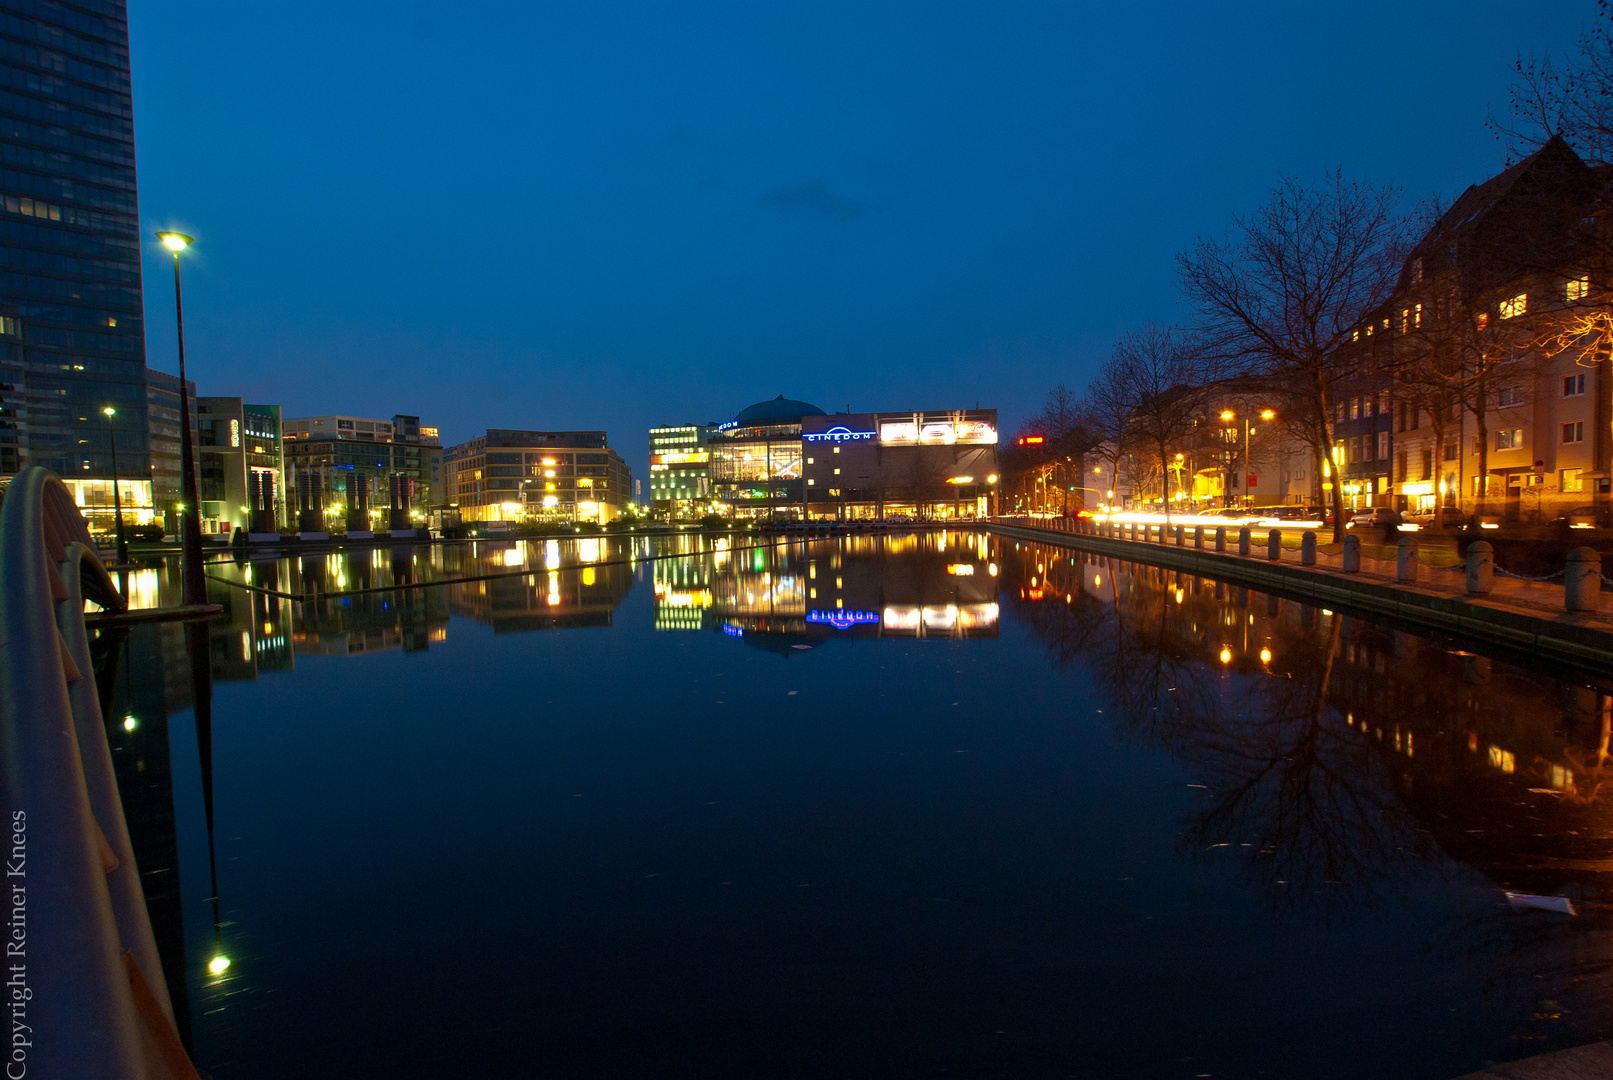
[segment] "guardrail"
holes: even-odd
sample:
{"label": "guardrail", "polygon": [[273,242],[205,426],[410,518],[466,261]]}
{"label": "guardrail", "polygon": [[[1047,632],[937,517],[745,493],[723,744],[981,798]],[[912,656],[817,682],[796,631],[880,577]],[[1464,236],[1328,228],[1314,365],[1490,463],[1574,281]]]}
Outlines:
{"label": "guardrail", "polygon": [[7,863],[7,1001],[11,1011],[9,1067],[14,1075],[130,1078],[198,1076],[178,1037],[119,795],[92,666],[83,612],[86,598],[111,611],[124,611],[123,599],[96,555],[84,522],[61,480],[45,469],[27,466],[13,479],[0,504],[0,796],[10,834]]}

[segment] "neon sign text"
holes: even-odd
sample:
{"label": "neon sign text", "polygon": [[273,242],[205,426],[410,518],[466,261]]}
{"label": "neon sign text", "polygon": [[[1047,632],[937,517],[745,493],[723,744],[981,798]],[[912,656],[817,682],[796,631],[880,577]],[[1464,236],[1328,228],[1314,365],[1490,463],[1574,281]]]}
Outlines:
{"label": "neon sign text", "polygon": [[820,610],[809,610],[806,614],[806,622],[810,624],[825,624],[838,629],[848,629],[860,624],[879,623],[880,613],[873,611],[845,610],[837,609],[828,611]]}
{"label": "neon sign text", "polygon": [[840,442],[844,441],[873,440],[876,433],[872,431],[853,431],[843,426],[835,426],[822,433],[803,434],[803,440],[816,442],[825,441]]}

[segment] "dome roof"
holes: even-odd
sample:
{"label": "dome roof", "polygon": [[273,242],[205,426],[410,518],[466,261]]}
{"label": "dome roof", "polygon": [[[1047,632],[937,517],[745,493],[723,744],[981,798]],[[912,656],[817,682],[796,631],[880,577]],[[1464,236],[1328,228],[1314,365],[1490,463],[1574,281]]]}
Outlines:
{"label": "dome roof", "polygon": [[797,421],[806,416],[818,416],[827,415],[824,410],[805,402],[785,398],[782,394],[774,399],[756,403],[738,413],[736,420],[740,426],[772,422]]}

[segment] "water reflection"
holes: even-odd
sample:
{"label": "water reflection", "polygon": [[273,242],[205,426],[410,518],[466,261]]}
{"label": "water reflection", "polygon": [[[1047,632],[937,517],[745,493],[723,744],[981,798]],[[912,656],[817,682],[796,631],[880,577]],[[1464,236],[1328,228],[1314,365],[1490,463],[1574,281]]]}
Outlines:
{"label": "water reflection", "polygon": [[[1060,702],[1072,730],[1099,728],[1179,769],[1186,790],[1173,859],[1231,884],[1219,903],[1265,911],[1271,922],[1351,926],[1426,900],[1429,879],[1450,887],[1570,895],[1585,915],[1573,920],[1492,905],[1479,916],[1447,919],[1422,947],[1454,970],[1481,972],[1503,1015],[1522,1015],[1517,1054],[1606,1036],[1613,946],[1599,888],[1613,865],[1613,828],[1604,794],[1613,706],[1608,683],[1572,673],[1514,667],[1501,658],[1286,599],[1155,569],[956,531],[804,540],[691,535],[401,545],[347,553],[222,559],[210,565],[210,597],[225,614],[202,625],[141,627],[97,641],[114,756],[173,1000],[198,1022],[230,1004],[205,965],[230,945],[214,882],[211,915],[213,942],[183,936],[168,716],[193,708],[207,833],[213,839],[213,732],[222,742],[236,717],[212,714],[213,684],[296,678],[298,659],[361,684],[368,653],[399,652],[401,668],[452,684],[460,675],[439,645],[455,634],[536,635],[497,642],[502,655],[538,663],[562,638],[537,631],[612,627],[613,648],[633,640],[637,662],[713,649],[758,660],[754,685],[723,663],[696,674],[734,688],[700,695],[663,670],[661,689],[623,710],[671,711],[679,697],[765,713],[785,696],[772,656],[877,638],[878,672],[859,688],[866,703],[893,692],[885,722],[901,724],[924,679],[960,678],[892,748],[864,760],[890,815],[925,797],[904,778],[941,714],[983,717],[1029,741],[1012,684],[971,705],[969,679],[982,688],[1025,637],[1048,656],[1031,674],[1051,684],[1061,668],[1089,679],[1091,691]],[[1041,788],[1052,793],[1041,814],[1103,817],[1081,801],[1093,777],[1073,774]],[[843,843],[880,836],[877,815],[856,811]],[[609,752],[640,768],[626,747],[655,733],[628,727]],[[948,765],[982,760],[961,736],[943,749]],[[156,602],[171,603],[178,575],[152,569]],[[1013,850],[1014,837],[984,829],[978,851]],[[814,663],[790,666],[790,691],[827,669]],[[901,849],[871,849],[863,866],[900,865]],[[1073,926],[1088,916],[1079,905],[1060,909],[1048,925]],[[925,820],[938,837],[957,816],[950,808]],[[693,741],[715,737],[695,712],[686,727]],[[831,740],[836,760],[856,745],[849,729]],[[227,823],[213,872],[234,857]],[[980,793],[1020,784],[1017,774],[980,783]],[[813,745],[804,734],[779,761],[793,762]],[[418,770],[449,790],[464,777]],[[504,818],[471,822],[496,840]],[[363,757],[342,765],[374,784]],[[1039,872],[1005,857],[1007,877]],[[779,834],[761,831],[754,850],[770,851]],[[767,827],[765,798],[755,795],[757,829]],[[587,801],[566,787],[565,814]],[[385,745],[407,763],[407,738]],[[1093,896],[1119,885],[1083,882]],[[827,710],[798,730],[817,732]],[[1053,740],[1038,755],[1064,753]],[[1469,1041],[1492,1046],[1488,1030]]]}
{"label": "water reflection", "polygon": [[[1101,690],[1103,719],[1130,741],[1164,750],[1186,768],[1195,797],[1179,842],[1190,858],[1235,865],[1237,879],[1260,890],[1274,915],[1308,912],[1328,922],[1405,898],[1399,890],[1419,875],[1475,871],[1500,890],[1573,897],[1584,918],[1521,917],[1500,905],[1478,924],[1464,923],[1430,947],[1486,960],[1497,987],[1508,986],[1552,1001],[1546,1031],[1518,1036],[1563,1045],[1604,1036],[1613,996],[1612,908],[1599,901],[1613,863],[1613,811],[1604,795],[1613,707],[1610,682],[1577,672],[1529,670],[1391,626],[1160,568],[1021,544],[1007,561],[1004,583],[1010,606],[1061,664],[1086,664]],[[1579,1013],[1571,1019],[1559,1002],[1573,998]]]}

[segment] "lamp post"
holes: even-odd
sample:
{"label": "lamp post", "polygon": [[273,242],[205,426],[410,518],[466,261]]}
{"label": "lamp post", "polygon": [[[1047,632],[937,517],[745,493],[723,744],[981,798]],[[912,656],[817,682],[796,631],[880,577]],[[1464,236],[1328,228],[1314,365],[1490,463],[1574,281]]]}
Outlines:
{"label": "lamp post", "polygon": [[108,420],[109,438],[111,442],[111,458],[115,519],[116,551],[115,560],[121,566],[127,564],[128,560],[123,521],[121,514],[121,504],[113,422],[116,412],[115,408],[109,406],[102,409]]}
{"label": "lamp post", "polygon": [[180,510],[179,530],[181,545],[182,573],[181,603],[185,605],[206,603],[206,589],[203,571],[198,513],[199,505],[186,378],[183,332],[182,299],[179,254],[195,241],[192,237],[178,232],[158,232],[158,237],[173,254],[178,338],[179,392],[180,400],[182,504]]}
{"label": "lamp post", "polygon": [[[1243,486],[1246,499],[1252,500],[1248,481],[1250,457],[1250,437],[1254,429],[1251,425],[1249,419],[1246,415],[1243,419],[1244,467],[1243,475],[1244,481]],[[1276,415],[1273,409],[1264,409],[1259,413],[1260,419],[1268,421],[1274,419]],[[1221,420],[1226,421],[1234,420],[1235,414],[1230,410],[1221,412]],[[1231,494],[1229,490],[1228,495],[1230,500]]]}

